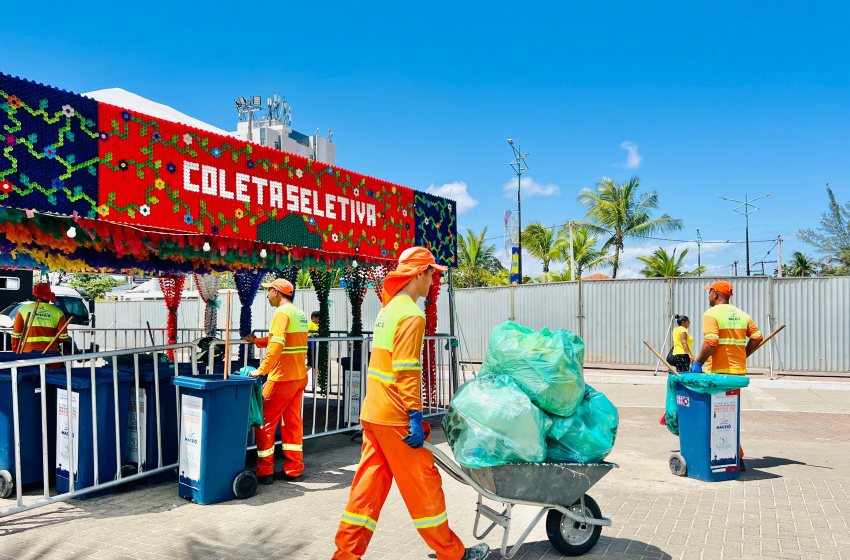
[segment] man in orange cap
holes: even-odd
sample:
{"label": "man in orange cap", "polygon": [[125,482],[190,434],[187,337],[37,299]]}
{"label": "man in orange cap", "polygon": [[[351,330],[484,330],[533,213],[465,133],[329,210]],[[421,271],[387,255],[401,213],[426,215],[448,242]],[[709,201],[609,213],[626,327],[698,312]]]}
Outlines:
{"label": "man in orange cap", "polygon": [[[702,373],[705,367],[705,372],[736,375],[746,375],[746,359],[764,338],[753,321],[746,313],[728,303],[734,291],[732,285],[726,281],[718,281],[707,287],[710,309],[703,315],[703,324],[704,342],[701,350],[690,370],[693,373]],[[746,470],[743,460],[743,449],[739,447],[741,470]]]}
{"label": "man in orange cap", "polygon": [[448,525],[445,501],[440,478],[431,453],[421,448],[429,438],[430,426],[423,420],[421,399],[421,355],[426,317],[416,303],[418,299],[427,296],[434,271],[447,269],[437,264],[429,250],[414,246],[401,254],[398,268],[386,276],[383,286],[383,306],[375,322],[372,352],[368,369],[366,394],[360,417],[363,429],[362,456],[335,540],[337,548],[333,560],[361,560],[375,530],[380,512],[394,479],[416,527],[428,546],[436,552],[437,560],[479,560],[488,557],[489,547],[482,543],[467,550]]}
{"label": "man in orange cap", "polygon": [[[55,296],[48,283],[37,283],[32,290],[36,301],[21,306],[16,315],[11,336],[12,340],[12,351],[17,352],[19,347],[23,344],[23,352],[43,352],[59,333],[58,344],[67,344],[69,340],[64,314],[59,308],[52,304],[55,300]],[[29,331],[25,333],[27,322],[31,318]],[[51,349],[58,351],[55,342]],[[26,340],[22,339],[26,333]]]}
{"label": "man in orange cap", "polygon": [[280,421],[282,448],[285,457],[283,471],[276,476],[289,481],[301,481],[304,468],[303,459],[303,423],[301,412],[303,392],[307,384],[306,358],[308,331],[308,323],[305,313],[293,304],[294,286],[286,279],[277,279],[261,286],[268,289],[267,297],[270,304],[276,308],[269,331],[269,337],[258,338],[250,334],[243,338],[259,347],[268,347],[267,352],[259,368],[251,373],[250,377],[268,376],[263,388],[263,426],[255,428],[258,459],[257,477],[260,484],[272,484],[275,478],[274,463],[275,433]]}

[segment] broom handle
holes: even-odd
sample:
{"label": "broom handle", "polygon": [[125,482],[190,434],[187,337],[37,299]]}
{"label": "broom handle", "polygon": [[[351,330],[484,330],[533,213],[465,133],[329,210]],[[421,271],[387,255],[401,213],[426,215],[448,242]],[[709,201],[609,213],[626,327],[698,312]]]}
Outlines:
{"label": "broom handle", "polygon": [[753,349],[748,356],[753,354],[757,350],[764,346],[769,341],[777,334],[787,326],[783,324],[767,337],[760,342],[758,346]]}
{"label": "broom handle", "polygon": [[18,354],[22,353],[27,341],[29,332],[34,321],[38,310],[40,305],[40,301],[37,301],[33,312],[28,317],[26,321],[26,326],[25,330],[23,334],[22,343],[18,349]]}
{"label": "broom handle", "polygon": [[52,345],[57,341],[60,336],[62,332],[68,325],[71,321],[73,317],[69,317],[64,324],[59,327],[57,333],[47,346],[41,353],[45,355]]}
{"label": "broom handle", "polygon": [[660,353],[655,350],[645,339],[644,343],[657,357],[668,369],[671,372],[677,375],[680,375],[676,368],[675,368],[668,363],[664,357],[662,357]]}

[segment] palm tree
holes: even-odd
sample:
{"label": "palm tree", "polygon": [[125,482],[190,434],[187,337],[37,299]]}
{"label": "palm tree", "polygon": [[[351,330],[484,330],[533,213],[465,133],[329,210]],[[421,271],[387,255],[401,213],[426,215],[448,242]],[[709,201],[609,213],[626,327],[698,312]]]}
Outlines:
{"label": "palm tree", "polygon": [[643,262],[647,265],[641,271],[642,275],[649,278],[662,277],[674,277],[698,275],[705,272],[705,267],[701,266],[690,272],[683,272],[682,267],[683,261],[690,249],[684,249],[677,259],[676,256],[676,249],[673,250],[672,255],[668,254],[665,249],[658,247],[651,256],[638,256],[637,259]]}
{"label": "palm tree", "polygon": [[486,283],[490,286],[510,286],[510,272],[504,268],[495,274],[491,274]]}
{"label": "palm tree", "polygon": [[486,227],[476,236],[472,230],[467,230],[466,236],[458,236],[458,250],[459,254],[458,265],[459,278],[457,283],[462,287],[473,287],[485,285],[487,272],[485,267],[494,256],[495,246],[485,244],[485,237],[487,229]]}
{"label": "palm tree", "polygon": [[[573,246],[574,270],[576,278],[581,278],[584,271],[611,265],[614,261],[614,257],[609,255],[605,250],[597,249],[596,245],[598,238],[592,235],[586,227],[573,227]],[[558,260],[569,263],[570,259],[570,224],[564,224],[558,233],[561,255]],[[559,274],[559,281],[568,281],[573,279],[569,274],[569,265],[563,273]]]}
{"label": "palm tree", "polygon": [[807,255],[799,251],[793,253],[792,259],[785,267],[785,269],[787,276],[800,277],[809,277],[815,275],[815,267],[817,263],[814,261]]}
{"label": "palm tree", "polygon": [[549,274],[549,266],[550,262],[559,260],[562,256],[562,252],[559,248],[559,238],[555,231],[555,227],[547,227],[541,222],[536,221],[527,224],[522,234],[522,248],[532,256],[541,260],[543,264],[543,281],[546,282]]}
{"label": "palm tree", "polygon": [[650,236],[657,233],[682,229],[682,221],[665,214],[659,218],[651,219],[652,212],[658,208],[658,194],[654,191],[639,195],[638,190],[640,181],[638,177],[633,177],[628,182],[617,185],[611,178],[603,178],[597,185],[597,190],[583,189],[578,196],[578,200],[587,208],[586,221],[579,223],[593,232],[609,236],[603,247],[606,251],[612,245],[615,249],[612,276],[616,279],[619,265],[619,254],[624,248],[625,238],[630,237]]}

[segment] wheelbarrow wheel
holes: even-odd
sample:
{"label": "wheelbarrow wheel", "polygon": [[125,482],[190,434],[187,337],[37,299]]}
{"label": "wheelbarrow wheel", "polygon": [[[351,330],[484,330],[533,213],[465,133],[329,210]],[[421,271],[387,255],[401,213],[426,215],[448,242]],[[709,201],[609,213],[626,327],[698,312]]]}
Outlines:
{"label": "wheelbarrow wheel", "polygon": [[[562,554],[568,556],[580,556],[591,550],[597,543],[601,534],[601,526],[578,523],[568,517],[556,509],[552,509],[547,513],[546,527],[548,538],[553,547]],[[599,520],[602,516],[598,505],[590,496],[584,495],[584,512],[581,508],[581,499],[568,508],[575,513]]]}
{"label": "wheelbarrow wheel", "polygon": [[245,470],[236,477],[233,483],[233,491],[236,497],[240,499],[246,499],[251,497],[256,493],[258,486],[258,480],[256,475],[253,471]]}
{"label": "wheelbarrow wheel", "polygon": [[687,466],[686,462],[684,458],[681,454],[677,453],[673,453],[669,459],[669,467],[672,474],[679,476],[685,476],[687,473]]}
{"label": "wheelbarrow wheel", "polygon": [[14,486],[13,478],[11,474],[8,470],[0,470],[0,498],[4,499],[9,497],[13,494]]}

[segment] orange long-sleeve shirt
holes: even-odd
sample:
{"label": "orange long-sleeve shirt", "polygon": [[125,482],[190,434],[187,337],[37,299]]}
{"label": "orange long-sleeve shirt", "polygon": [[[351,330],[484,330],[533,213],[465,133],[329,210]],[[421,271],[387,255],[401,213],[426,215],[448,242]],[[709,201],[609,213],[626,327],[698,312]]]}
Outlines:
{"label": "orange long-sleeve shirt", "polygon": [[261,375],[268,375],[268,381],[289,381],[302,379],[307,377],[306,363],[308,328],[306,315],[292,303],[286,302],[279,306],[275,311],[269,331],[269,337],[255,338],[254,343],[257,347],[268,347],[267,352],[258,369]]}
{"label": "orange long-sleeve shirt", "polygon": [[407,294],[399,293],[381,310],[375,323],[372,352],[368,370],[366,394],[361,413],[361,420],[377,424],[396,426],[406,426],[409,422],[408,410],[422,410],[421,397],[421,354],[426,320],[424,314]]}

